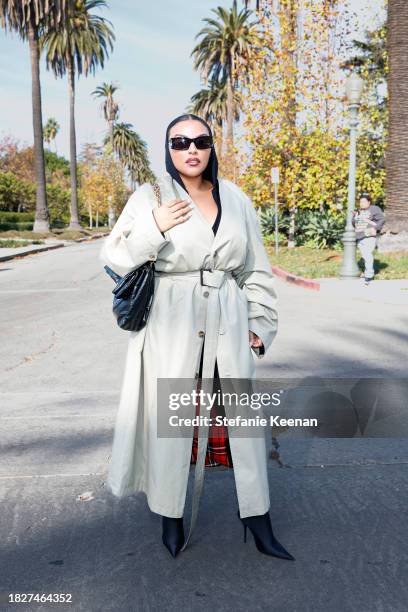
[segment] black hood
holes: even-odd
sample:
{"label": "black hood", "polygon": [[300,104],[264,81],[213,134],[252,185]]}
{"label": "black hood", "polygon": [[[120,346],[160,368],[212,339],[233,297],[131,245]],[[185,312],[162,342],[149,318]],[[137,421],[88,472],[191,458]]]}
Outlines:
{"label": "black hood", "polygon": [[[179,185],[188,193],[188,190],[185,186],[178,171],[175,167],[171,158],[170,149],[168,142],[170,129],[174,125],[180,121],[184,120],[193,119],[200,121],[208,130],[210,135],[212,136],[212,131],[209,125],[200,117],[193,114],[189,114],[187,115],[182,115],[171,121],[166,130],[165,145],[165,162],[166,170]],[[213,184],[212,194],[218,206],[218,215],[217,220],[220,215],[221,207],[221,202],[219,193],[218,170],[218,162],[215,150],[215,147],[212,147],[208,163],[203,173],[203,178],[208,180]]]}

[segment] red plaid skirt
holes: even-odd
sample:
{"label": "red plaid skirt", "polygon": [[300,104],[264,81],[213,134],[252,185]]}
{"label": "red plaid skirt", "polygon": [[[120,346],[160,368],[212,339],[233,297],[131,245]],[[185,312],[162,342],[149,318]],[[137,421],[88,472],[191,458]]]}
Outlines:
{"label": "red plaid skirt", "polygon": [[[223,465],[232,469],[233,465],[228,436],[227,426],[215,424],[215,417],[220,414],[224,416],[225,412],[222,404],[217,407],[216,402],[209,413],[214,423],[209,427],[209,431],[206,455],[205,461],[205,465],[213,467],[219,465]],[[198,428],[195,426],[192,447],[191,459],[190,463],[195,464],[197,459],[198,441]],[[219,375],[216,361],[214,373],[214,385],[213,392],[216,393],[219,388]],[[202,353],[199,374],[199,379],[201,379],[202,371],[203,354]],[[200,407],[198,403],[196,414],[198,416]]]}

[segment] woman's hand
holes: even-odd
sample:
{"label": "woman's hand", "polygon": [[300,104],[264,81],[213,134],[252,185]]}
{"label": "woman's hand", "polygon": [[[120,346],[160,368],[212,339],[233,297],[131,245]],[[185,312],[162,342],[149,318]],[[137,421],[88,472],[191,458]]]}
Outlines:
{"label": "woman's hand", "polygon": [[192,213],[190,211],[194,208],[188,204],[188,200],[174,199],[153,208],[153,215],[160,231],[164,232],[178,224],[185,222],[190,218]]}
{"label": "woman's hand", "polygon": [[263,344],[262,340],[253,332],[250,329],[249,332],[249,340],[250,346],[255,348],[259,348],[264,345]]}

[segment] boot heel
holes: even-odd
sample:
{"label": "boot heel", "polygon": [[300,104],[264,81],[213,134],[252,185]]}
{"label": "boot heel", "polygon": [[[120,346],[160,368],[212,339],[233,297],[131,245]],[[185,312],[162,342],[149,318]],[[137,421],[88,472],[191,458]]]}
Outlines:
{"label": "boot heel", "polygon": [[239,519],[240,519],[243,525],[244,529],[244,543],[246,543],[247,539],[247,526],[244,522],[243,524],[242,518],[241,520],[239,513],[239,509],[237,512],[237,515]]}
{"label": "boot heel", "polygon": [[253,535],[257,549],[262,553],[283,559],[292,560],[296,559],[278,542],[273,533],[270,517],[268,512],[263,515],[256,515],[252,517],[241,518],[238,511],[238,517],[244,525],[244,542],[246,542],[246,533],[248,525]]}

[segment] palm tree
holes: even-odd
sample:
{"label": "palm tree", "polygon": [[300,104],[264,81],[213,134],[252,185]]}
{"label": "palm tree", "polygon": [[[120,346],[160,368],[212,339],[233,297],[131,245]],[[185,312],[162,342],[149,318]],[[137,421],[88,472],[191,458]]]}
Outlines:
{"label": "palm tree", "polygon": [[68,17],[63,24],[46,32],[40,39],[41,47],[46,53],[47,68],[52,70],[57,77],[63,77],[66,73],[68,77],[70,108],[70,164],[71,186],[71,215],[69,229],[79,229],[77,186],[77,161],[75,115],[75,76],[83,74],[87,76],[89,72],[95,73],[96,68],[100,65],[103,69],[105,60],[108,56],[108,47],[112,50],[115,37],[111,28],[112,23],[100,16],[90,13],[94,9],[108,6],[105,0],[76,0],[73,8],[69,12]]}
{"label": "palm tree", "polygon": [[49,145],[53,140],[55,144],[55,151],[57,154],[56,140],[55,140],[60,128],[60,126],[54,118],[49,118],[43,129],[44,137],[44,141]]}
{"label": "palm tree", "polygon": [[[256,0],[256,11],[259,11],[260,7],[260,0]],[[247,9],[249,4],[250,4],[250,0],[244,0],[244,4],[246,9]]]}
{"label": "palm tree", "polygon": [[[109,127],[109,139],[112,156],[114,159],[114,126],[119,114],[119,106],[113,97],[118,88],[118,86],[112,83],[108,83],[104,82],[93,91],[92,95],[96,97],[103,98],[102,106],[102,110]],[[109,206],[109,216],[112,220],[114,217],[114,210]]]}
{"label": "palm tree", "polygon": [[233,5],[229,12],[223,8],[211,9],[215,14],[217,19],[209,18],[203,20],[208,24],[194,38],[202,37],[201,41],[195,46],[191,54],[194,58],[194,68],[200,70],[207,84],[209,78],[216,80],[226,80],[227,96],[227,154],[232,156],[233,148],[234,94],[235,89],[238,85],[238,72],[240,67],[251,59],[260,43],[256,27],[257,22],[249,22],[249,17],[254,13],[244,8],[238,13],[236,0],[234,0]]}
{"label": "palm tree", "polygon": [[407,133],[408,117],[408,69],[406,59],[408,55],[408,3],[404,0],[388,0],[388,7],[387,48],[388,52],[389,134],[386,156],[386,198],[387,226],[389,230],[395,232],[404,231],[408,232],[408,175],[407,171],[408,159],[408,137]]}
{"label": "palm tree", "polygon": [[149,163],[147,152],[147,145],[133,129],[132,124],[126,123],[116,123],[113,128],[113,134],[109,133],[104,139],[104,143],[113,142],[113,151],[117,154],[119,159],[122,164],[128,171],[132,184],[139,183],[150,182],[155,179]]}
{"label": "palm tree", "polygon": [[[188,106],[187,111],[201,116],[212,125],[215,139],[217,144],[217,157],[221,158],[222,144],[222,129],[227,117],[227,94],[226,81],[219,81],[212,79],[208,88],[203,88],[191,97],[191,104]],[[234,103],[235,121],[239,121],[239,116],[242,105],[242,96],[238,90],[234,90]]]}
{"label": "palm tree", "polygon": [[116,102],[113,97],[118,88],[118,86],[111,83],[104,82],[102,85],[97,87],[92,93],[95,97],[105,98],[102,103],[102,108],[105,120],[106,120],[109,126],[109,130],[111,146],[113,151],[114,124],[118,117],[119,113],[119,106]]}
{"label": "palm tree", "polygon": [[15,30],[24,41],[28,39],[31,63],[32,85],[32,102],[36,187],[36,213],[33,231],[45,232],[49,231],[49,214],[47,204],[45,168],[43,137],[39,59],[39,34],[51,25],[55,26],[64,21],[66,17],[66,11],[71,0],[0,0],[0,18],[3,29]]}

